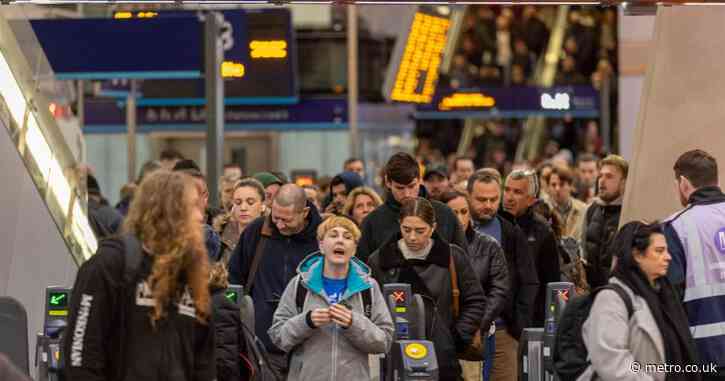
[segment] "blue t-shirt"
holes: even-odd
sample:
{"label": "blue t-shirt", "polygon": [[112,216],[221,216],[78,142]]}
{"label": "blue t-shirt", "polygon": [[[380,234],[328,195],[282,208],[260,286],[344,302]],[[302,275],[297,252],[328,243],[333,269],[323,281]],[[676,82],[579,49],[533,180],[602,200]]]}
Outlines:
{"label": "blue t-shirt", "polygon": [[475,227],[477,232],[486,234],[496,239],[500,245],[502,241],[502,228],[501,223],[497,216],[495,217],[488,222],[483,224],[479,224]]}
{"label": "blue t-shirt", "polygon": [[346,290],[347,286],[347,279],[334,279],[328,278],[323,276],[323,285],[326,295],[327,293],[329,304],[337,304],[342,298]]}

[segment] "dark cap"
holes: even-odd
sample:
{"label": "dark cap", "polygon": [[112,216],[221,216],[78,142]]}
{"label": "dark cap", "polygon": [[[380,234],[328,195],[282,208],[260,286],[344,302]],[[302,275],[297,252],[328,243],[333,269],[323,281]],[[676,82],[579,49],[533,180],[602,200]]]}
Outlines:
{"label": "dark cap", "polygon": [[435,175],[439,176],[443,178],[448,178],[447,170],[446,170],[445,166],[440,165],[438,166],[433,167],[429,168],[426,168],[425,174],[423,178],[424,181],[429,181],[431,177],[435,176]]}

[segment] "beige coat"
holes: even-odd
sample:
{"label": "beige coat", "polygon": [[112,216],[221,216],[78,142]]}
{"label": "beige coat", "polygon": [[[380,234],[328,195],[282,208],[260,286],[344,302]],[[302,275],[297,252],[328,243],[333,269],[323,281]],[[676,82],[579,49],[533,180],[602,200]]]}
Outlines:
{"label": "beige coat", "polygon": [[[588,318],[582,326],[582,334],[592,365],[579,377],[578,381],[588,380],[621,381],[664,381],[667,373],[645,372],[645,364],[665,364],[665,350],[662,336],[646,301],[641,297],[635,296],[629,287],[612,277],[609,282],[619,284],[630,296],[633,306],[633,315],[629,319],[625,303],[614,290],[603,290],[597,294]],[[594,372],[597,376],[592,378]]]}
{"label": "beige coat", "polygon": [[563,227],[562,235],[574,238],[578,240],[581,238],[583,225],[587,209],[587,205],[578,199],[571,198],[572,204],[572,209],[566,219],[565,221],[554,206],[553,210],[562,221]]}

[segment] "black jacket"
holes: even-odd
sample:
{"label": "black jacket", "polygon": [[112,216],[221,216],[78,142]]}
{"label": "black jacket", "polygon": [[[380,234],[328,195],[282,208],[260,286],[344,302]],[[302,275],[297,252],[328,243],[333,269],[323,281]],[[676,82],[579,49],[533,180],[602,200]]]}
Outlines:
{"label": "black jacket", "polygon": [[583,248],[587,264],[586,269],[588,283],[593,289],[607,284],[610,276],[612,260],[611,247],[614,237],[618,229],[622,206],[621,205],[604,205],[600,200],[596,199],[589,207],[586,214],[584,224],[585,229],[583,232],[584,237]]}
{"label": "black jacket", "polygon": [[466,236],[468,243],[468,256],[475,273],[478,277],[481,283],[482,288],[486,296],[486,307],[484,315],[481,321],[481,328],[484,332],[488,330],[492,322],[501,315],[507,302],[511,287],[509,278],[507,262],[503,250],[497,241],[493,238],[485,234],[476,232],[470,225],[466,232]]}
{"label": "black jacket", "polygon": [[[461,350],[471,342],[484,314],[486,299],[478,279],[464,250],[457,246],[449,244],[434,232],[434,244],[426,260],[406,260],[398,247],[398,242],[402,237],[400,233],[393,236],[378,250],[369,257],[369,264],[373,277],[382,285],[393,283],[403,283],[410,284],[413,292],[423,296],[426,313],[426,336],[434,343],[440,372],[440,381],[456,380],[461,371],[456,355],[457,349]],[[448,269],[451,255],[453,257],[458,276],[458,287],[460,291],[460,315],[457,321],[453,320],[451,279]]]}
{"label": "black jacket", "polygon": [[507,298],[501,317],[505,322],[507,332],[513,337],[518,340],[524,328],[530,327],[533,311],[533,305],[538,291],[539,281],[534,262],[529,253],[525,235],[518,227],[499,215],[495,217],[501,223],[502,235],[502,240],[501,244],[507,261],[512,298]]}
{"label": "black jacket", "polygon": [[239,307],[226,298],[224,289],[212,290],[213,313],[215,334],[215,350],[217,378],[218,381],[237,381],[241,380],[241,371],[240,354],[246,352],[245,343],[242,339],[242,325]]}
{"label": "black jacket", "polygon": [[98,240],[109,237],[118,233],[120,230],[123,220],[123,216],[115,209],[106,204],[99,202],[94,199],[89,197],[88,204],[88,217],[89,223]]}
{"label": "black jacket", "polygon": [[508,213],[502,211],[501,215],[517,225],[525,235],[526,239],[528,252],[534,262],[539,281],[538,290],[533,306],[532,323],[532,327],[544,327],[544,322],[547,284],[553,282],[560,282],[561,278],[558,247],[556,238],[549,225],[529,208],[524,214],[519,217],[515,218]]}
{"label": "black jacket", "polygon": [[283,236],[271,221],[271,217],[260,217],[246,227],[232,255],[229,265],[229,282],[232,284],[245,285],[260,237],[263,233],[267,238],[262,258],[257,271],[252,289],[244,292],[249,292],[253,300],[255,309],[255,328],[256,334],[265,345],[268,351],[279,354],[284,353],[273,345],[267,332],[272,324],[274,312],[284,290],[289,282],[297,273],[297,268],[300,262],[309,254],[319,250],[319,244],[316,235],[317,229],[322,220],[315,206],[307,202],[310,209],[307,219],[307,226],[299,233],[292,236]]}
{"label": "black jacket", "polygon": [[195,319],[195,310],[188,288],[166,310],[167,316],[152,326],[149,317],[155,303],[147,281],[151,271],[154,258],[145,254],[131,285],[124,280],[125,268],[125,255],[122,237],[102,240],[98,252],[80,267],[70,300],[68,326],[62,347],[66,357],[66,379],[77,381],[95,380],[112,381],[130,380],[149,381],[158,380],[191,381],[210,381],[215,379],[213,319],[206,326]]}
{"label": "black jacket", "polygon": [[[362,235],[357,250],[356,256],[364,261],[376,250],[382,246],[390,237],[400,231],[399,214],[401,205],[388,190],[385,203],[374,210],[363,220],[361,229]],[[468,248],[464,233],[456,216],[448,206],[435,200],[429,200],[435,210],[437,223],[436,232],[446,241],[457,245],[462,248]],[[421,185],[420,190],[420,196],[427,198],[427,191]]]}

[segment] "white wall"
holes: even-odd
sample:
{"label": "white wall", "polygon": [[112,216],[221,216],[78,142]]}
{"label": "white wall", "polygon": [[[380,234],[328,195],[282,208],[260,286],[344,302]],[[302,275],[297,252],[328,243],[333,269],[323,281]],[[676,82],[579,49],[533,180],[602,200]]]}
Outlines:
{"label": "white wall", "polygon": [[32,375],[34,362],[35,334],[41,331],[44,318],[45,287],[50,285],[65,286],[72,286],[77,268],[65,243],[47,208],[9,136],[6,127],[0,123],[0,181],[3,185],[3,189],[0,193],[0,209],[3,217],[0,221],[0,241],[3,245],[0,255],[0,295],[13,297],[23,304],[28,314],[29,361]]}

